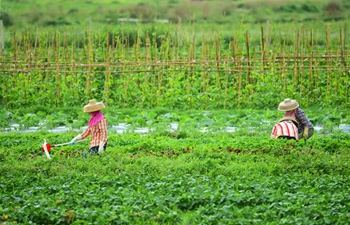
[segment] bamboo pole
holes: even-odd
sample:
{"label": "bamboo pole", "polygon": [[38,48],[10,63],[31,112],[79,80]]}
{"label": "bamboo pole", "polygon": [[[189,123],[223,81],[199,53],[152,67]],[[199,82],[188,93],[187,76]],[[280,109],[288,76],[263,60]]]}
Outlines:
{"label": "bamboo pole", "polygon": [[[149,97],[148,82],[149,84],[149,74],[150,73],[146,72],[144,77],[143,92],[144,100],[143,100],[143,104],[145,103],[144,101],[148,99]],[[151,55],[150,49],[150,45],[151,45],[148,33],[147,31],[146,36],[146,41],[145,52],[145,56],[146,64],[151,60],[150,53]]]}
{"label": "bamboo pole", "polygon": [[298,50],[299,52],[298,60],[300,63],[298,62],[298,86],[300,91],[299,92],[300,100],[301,98],[304,103],[305,99],[307,103],[308,101],[308,96],[305,92],[305,83],[303,82],[305,79],[305,74],[303,69],[304,67],[304,60],[299,59],[304,57],[304,52],[307,46],[306,45],[307,38],[305,36],[305,31],[303,23],[300,28],[299,37],[299,46],[298,46],[300,50]]}
{"label": "bamboo pole", "polygon": [[90,96],[91,86],[91,82],[92,62],[92,35],[90,31],[89,34],[86,30],[85,35],[86,33],[86,39],[87,43],[86,44],[87,48],[87,52],[86,52],[88,67],[86,75],[86,82],[85,91],[85,95]]}
{"label": "bamboo pole", "polygon": [[[129,92],[131,76],[131,73],[135,73],[133,71],[129,69],[127,73],[126,80],[125,89],[124,87],[125,92],[126,106],[129,107],[130,101],[129,101],[130,96]],[[130,41],[129,36],[124,36],[125,40],[125,46],[124,44],[122,48],[123,50],[123,56],[124,60],[128,61],[129,60],[127,52],[129,48],[129,45]]]}
{"label": "bamboo pole", "polygon": [[69,56],[70,55],[69,59],[68,59],[70,63],[69,68],[69,74],[71,77],[72,80],[73,78],[77,81],[73,82],[69,82],[69,84],[71,92],[70,92],[73,99],[78,99],[77,92],[75,89],[75,86],[79,84],[80,78],[80,73],[75,73],[75,71],[76,65],[75,67],[76,61],[75,53],[76,49],[75,47],[76,43],[76,39],[75,38],[76,36],[74,31],[72,27],[71,33],[72,34],[72,38],[71,42],[69,46],[71,47]]}
{"label": "bamboo pole", "polygon": [[106,70],[105,74],[104,89],[104,101],[108,107],[109,104],[110,88],[110,65],[111,57],[110,59],[111,48],[109,44],[109,33],[107,30],[106,35]]}
{"label": "bamboo pole", "polygon": [[[341,25],[339,30],[340,34],[340,56],[343,69],[343,71],[340,76],[343,77],[344,83],[347,83],[347,78],[346,74],[348,70],[347,68],[347,64],[348,64],[346,60],[345,59],[345,35],[344,35],[346,32],[345,28],[346,24],[344,26],[344,33],[343,31]],[[348,85],[345,85],[345,96],[349,96],[347,95],[348,91]],[[348,100],[348,98],[345,98],[346,103]],[[338,86],[337,85],[337,90],[340,90]]]}
{"label": "bamboo pole", "polygon": [[[204,97],[205,104],[204,104],[207,108],[209,99],[208,95],[207,82],[208,73],[206,67],[206,63],[202,62],[201,65],[201,92],[203,93]],[[204,60],[208,60],[208,47],[206,37],[204,31],[202,27],[202,40],[201,51],[202,59]]]}
{"label": "bamboo pole", "polygon": [[[342,38],[342,47],[344,55],[344,63],[345,61],[344,68],[345,72],[344,73],[345,79],[345,83],[349,83],[349,76],[346,74],[349,74],[349,63],[345,60],[346,46],[345,48],[346,44],[347,24],[345,21],[344,26],[344,30]],[[345,90],[345,100],[347,106],[349,99],[348,101],[349,91],[349,85],[346,85]]]}
{"label": "bamboo pole", "polygon": [[264,70],[266,66],[266,57],[265,53],[264,38],[264,32],[263,27],[264,26],[260,25],[261,34],[260,36],[260,40],[261,56],[261,63],[263,70],[262,70],[265,75]]}
{"label": "bamboo pole", "polygon": [[[117,35],[113,32],[112,33],[112,38],[111,49],[112,53],[116,51],[115,50],[117,49],[115,38],[116,40],[115,36]],[[116,62],[117,61],[115,57],[116,54],[112,54],[112,62]]]}
{"label": "bamboo pole", "polygon": [[56,100],[55,102],[57,107],[60,104],[61,100],[61,87],[60,89],[61,83],[60,66],[59,59],[60,61],[60,35],[56,30],[54,37],[55,41],[53,46],[55,54],[56,72],[56,78],[55,82],[56,86]]}
{"label": "bamboo pole", "polygon": [[246,85],[250,84],[250,76],[251,70],[250,72],[251,68],[250,70],[251,64],[250,57],[249,42],[249,36],[248,29],[245,34],[245,43],[247,55],[247,63],[248,67],[246,75]]}
{"label": "bamboo pole", "polygon": [[267,20],[266,23],[266,41],[265,48],[264,48],[266,53],[270,52],[269,51],[270,44],[271,38],[271,25],[269,20]]}
{"label": "bamboo pole", "polygon": [[341,25],[339,30],[340,42],[340,49],[341,61],[344,67],[346,67],[346,66],[347,62],[346,64],[344,53],[345,49],[344,38],[345,40],[343,33]]}
{"label": "bamboo pole", "polygon": [[226,109],[227,107],[227,103],[229,100],[228,94],[229,88],[229,73],[230,69],[228,64],[225,64],[225,76],[224,81],[225,79],[224,90],[224,98],[223,109]]}
{"label": "bamboo pole", "polygon": [[160,59],[157,60],[157,63],[159,60],[159,63],[162,59],[166,62],[162,65],[164,66],[158,66],[160,67],[160,71],[158,73],[158,89],[157,106],[160,106],[160,100],[162,100],[163,92],[167,92],[165,91],[163,91],[163,81],[165,86],[166,86],[166,82],[164,78],[164,74],[166,69],[166,65],[168,61],[168,58],[170,41],[169,37],[165,37],[165,39],[162,39],[160,51],[161,52],[160,57],[161,55]]}
{"label": "bamboo pole", "polygon": [[[282,59],[281,68],[283,76],[283,86],[282,91],[283,93],[287,93],[287,84],[288,86],[287,79],[286,69],[285,65],[286,67],[285,54],[284,56],[285,50],[284,52],[285,47],[286,37],[284,37],[280,47],[281,51]],[[280,32],[280,39],[282,39],[282,38],[281,34],[282,35]]]}
{"label": "bamboo pole", "polygon": [[[251,85],[251,64],[250,53],[249,44],[249,40],[248,29],[245,34],[245,40],[247,55],[247,64],[248,66],[246,76],[246,88],[250,83]],[[252,99],[252,93],[253,95],[252,90],[253,92],[252,88],[248,88],[250,89],[249,92],[250,93],[249,96],[249,101],[253,100]]]}
{"label": "bamboo pole", "polygon": [[[177,65],[170,63],[169,64],[171,65],[168,70],[167,73],[168,75],[170,72],[170,81],[168,82],[169,88],[172,91],[169,91],[169,96],[170,96],[174,95],[175,91],[175,78],[176,76],[174,70],[175,72],[178,68]],[[174,36],[176,36],[171,40],[175,43],[173,43],[172,51],[170,51],[171,57],[171,62],[176,61],[177,57],[177,50],[178,48],[177,41],[176,41],[178,37],[177,38],[178,34],[177,32],[177,28],[176,26],[176,31]],[[172,70],[171,72],[169,71]]]}
{"label": "bamboo pole", "polygon": [[38,60],[37,59],[42,57],[38,56],[40,55],[42,51],[38,51],[40,43],[39,44],[40,37],[39,33],[39,29],[36,29],[34,45],[33,52],[33,63],[35,64],[35,68],[37,72],[38,70],[39,72],[40,70],[38,78],[39,79],[37,79],[40,84],[42,83],[44,78],[43,75],[42,70],[41,72],[40,69]]}
{"label": "bamboo pole", "polygon": [[[152,75],[153,81],[153,86],[152,84],[153,89],[150,91],[155,94],[152,95],[152,101],[154,97],[155,99],[153,104],[152,107],[158,106],[158,102],[159,100],[156,89],[157,85],[157,81],[159,85],[159,81],[160,82],[158,78],[159,78],[159,71],[158,66],[154,66],[153,73],[153,77]],[[154,57],[153,57],[155,62],[158,63],[158,56],[157,51],[158,53],[158,47],[156,38],[154,38],[158,35],[154,35],[153,38],[154,45],[153,46]],[[155,92],[157,93],[154,93]]]}
{"label": "bamboo pole", "polygon": [[330,56],[330,24],[328,24],[325,32],[326,40],[326,52],[327,58],[326,56],[327,70],[327,81],[326,90],[326,94],[327,104],[329,101],[329,99],[331,95],[331,70],[330,63],[331,65]]}
{"label": "bamboo pole", "polygon": [[14,68],[12,69],[17,69],[17,62],[18,52],[17,37],[16,32],[14,32],[13,35],[13,49],[14,47],[13,61],[14,63],[13,64]]}
{"label": "bamboo pole", "polygon": [[[237,34],[236,36],[234,32],[233,37],[234,35],[234,39],[235,40],[231,41],[232,54],[231,52],[232,56],[231,57],[233,61],[232,66],[232,75],[233,73],[232,80],[232,90],[234,94],[236,92],[233,90],[237,90],[236,87],[237,82],[236,82],[235,78],[235,74],[234,70],[235,71],[237,67],[237,61],[236,50],[236,46]],[[234,100],[234,98],[236,96],[232,96]],[[237,102],[237,97],[236,100]]]}
{"label": "bamboo pole", "polygon": [[237,89],[238,94],[237,99],[238,97],[238,107],[239,109],[241,104],[242,88],[242,70],[243,72],[242,68],[243,64],[240,59],[239,65],[241,68],[239,72],[238,73],[238,91]]}
{"label": "bamboo pole", "polygon": [[[50,38],[49,33],[46,33],[45,37],[46,43],[45,41],[46,47],[45,45],[46,52],[45,50],[47,60],[45,61],[50,62],[51,62],[51,58],[50,45]],[[48,65],[47,67],[43,67],[45,68],[45,72],[46,76],[45,77],[45,81],[46,83],[50,82],[50,69]]]}
{"label": "bamboo pole", "polygon": [[[314,92],[310,91],[312,90],[314,85],[312,84],[314,79],[313,78],[313,58],[314,46],[313,33],[313,29],[311,29],[310,32],[310,41],[308,46],[309,48],[309,57],[310,55],[309,62],[309,68],[308,85],[308,90],[310,94],[310,95]],[[310,105],[309,98],[307,100],[307,105]]]}
{"label": "bamboo pole", "polygon": [[297,89],[298,81],[298,74],[299,56],[299,52],[300,36],[300,32],[298,29],[296,32],[296,36],[294,52],[294,67],[293,84],[293,90],[295,90]]}
{"label": "bamboo pole", "polygon": [[[220,62],[221,58],[219,48],[220,50],[220,43],[219,38],[217,35],[215,38],[215,56],[216,64],[216,68],[219,72],[220,68]],[[222,86],[221,75],[218,73],[217,72],[216,85],[219,91],[220,89],[221,91]]]}
{"label": "bamboo pole", "polygon": [[[138,27],[137,31],[136,44],[135,42],[134,46],[135,62],[137,63],[136,67],[138,71],[139,70],[142,69],[142,65],[141,67],[140,62],[142,60],[141,51],[141,43],[140,32],[140,28]],[[142,86],[141,84],[140,86],[140,80],[138,79],[136,79],[136,84],[141,91],[143,91]],[[142,101],[141,102],[140,100],[141,104],[143,104]]]}
{"label": "bamboo pole", "polygon": [[[66,31],[65,33],[63,33],[63,49],[62,57],[64,57],[63,67],[64,71],[68,71],[69,69],[69,58],[68,43],[68,39]],[[66,73],[62,73],[63,79],[63,83],[64,87],[63,91],[65,91],[67,93],[71,94],[71,92],[69,88],[70,83],[73,83],[67,80],[67,75]],[[68,83],[68,87],[67,85]],[[60,72],[61,74],[61,71]]]}
{"label": "bamboo pole", "polygon": [[191,56],[192,46],[189,42],[187,47],[190,49],[188,49],[187,62],[187,73],[186,82],[188,83],[184,84],[184,86],[186,85],[185,91],[186,90],[185,94],[186,98],[186,103],[187,101],[190,105],[191,103],[191,99],[190,95],[191,83],[190,78],[191,80],[191,68],[190,70],[191,64]]}
{"label": "bamboo pole", "polygon": [[5,35],[3,21],[4,20],[0,19],[0,41],[1,45],[0,50],[0,54],[1,56],[3,51],[5,46],[4,47],[5,43],[4,45],[5,41],[4,42],[5,38]]}

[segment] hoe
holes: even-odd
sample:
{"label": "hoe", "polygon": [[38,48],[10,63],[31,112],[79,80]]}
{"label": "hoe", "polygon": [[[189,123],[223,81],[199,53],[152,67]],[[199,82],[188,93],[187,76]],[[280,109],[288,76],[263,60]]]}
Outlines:
{"label": "hoe", "polygon": [[44,152],[48,159],[52,159],[51,158],[49,153],[52,147],[56,147],[68,145],[73,145],[73,144],[86,141],[87,139],[80,140],[75,142],[70,142],[59,144],[52,144],[52,145],[46,142],[46,139],[44,139],[44,142],[42,146],[42,151]]}

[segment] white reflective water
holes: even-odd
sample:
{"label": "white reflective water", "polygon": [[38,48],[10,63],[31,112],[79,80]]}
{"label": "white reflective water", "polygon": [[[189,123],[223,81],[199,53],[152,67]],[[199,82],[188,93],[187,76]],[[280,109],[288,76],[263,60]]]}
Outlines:
{"label": "white reflective water", "polygon": [[[46,131],[54,133],[62,133],[70,131],[83,131],[86,127],[86,126],[79,129],[73,129],[69,127],[64,126],[60,126],[46,130],[44,126],[37,126],[29,127],[24,129],[18,124],[13,124],[7,128],[0,128],[0,131],[7,133],[14,132],[27,133],[43,131]],[[108,130],[115,131],[116,133],[133,132],[142,134],[146,134],[156,129],[155,128],[149,127],[134,127],[129,124],[125,123],[120,123],[118,124],[112,125],[108,127]],[[349,134],[350,130],[350,124],[341,124],[333,129],[335,130],[339,130]],[[178,131],[179,125],[176,121],[169,124],[168,130],[172,132],[173,131]],[[219,129],[228,132],[236,132],[240,127],[228,126],[221,129]],[[325,128],[321,125],[315,125],[314,128],[316,132],[320,132]],[[207,127],[198,128],[200,132],[208,132],[210,129]],[[249,126],[248,131],[252,132],[256,130],[256,127]],[[267,123],[267,121],[262,121],[262,123]],[[271,124],[273,123],[268,123]]]}

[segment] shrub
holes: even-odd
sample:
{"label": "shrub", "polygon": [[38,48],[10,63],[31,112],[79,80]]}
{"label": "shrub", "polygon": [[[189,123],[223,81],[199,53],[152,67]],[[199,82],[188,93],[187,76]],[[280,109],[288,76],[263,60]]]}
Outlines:
{"label": "shrub", "polygon": [[303,5],[302,3],[301,9],[306,12],[315,13],[319,12],[319,11],[315,5],[312,5],[304,3]]}
{"label": "shrub", "polygon": [[0,20],[4,21],[3,22],[3,25],[6,27],[12,26],[14,23],[11,15],[7,12],[1,9],[0,10]]}
{"label": "shrub", "polygon": [[67,21],[63,18],[59,18],[56,20],[47,20],[43,22],[43,25],[46,26],[54,26],[67,25],[71,25],[71,23]]}
{"label": "shrub", "polygon": [[331,2],[327,4],[324,8],[324,14],[329,16],[332,15],[336,15],[340,13],[341,9],[340,5],[339,4],[334,2]]}
{"label": "shrub", "polygon": [[152,6],[148,5],[145,3],[141,3],[135,6],[131,6],[126,9],[129,13],[130,18],[139,18],[141,17],[143,21],[144,20],[148,21],[152,20],[156,17],[157,13],[157,11]]}

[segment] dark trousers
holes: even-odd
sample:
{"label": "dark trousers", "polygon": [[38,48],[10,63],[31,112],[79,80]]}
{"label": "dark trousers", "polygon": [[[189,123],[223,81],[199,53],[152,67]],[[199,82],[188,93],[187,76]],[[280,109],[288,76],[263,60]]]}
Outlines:
{"label": "dark trousers", "polygon": [[[88,151],[88,153],[92,154],[96,154],[100,156],[98,153],[99,146],[95,146],[91,147]],[[106,150],[107,146],[107,144],[105,144],[104,147],[104,152]],[[83,153],[82,157],[85,158],[86,158],[86,153]]]}
{"label": "dark trousers", "polygon": [[296,140],[296,138],[295,137],[287,136],[279,136],[278,139],[289,139],[294,140],[292,139]]}
{"label": "dark trousers", "polygon": [[[94,154],[98,153],[99,146],[93,146],[95,147],[91,147],[88,151],[88,153],[94,153],[92,154],[96,153]],[[105,145],[104,145],[104,149],[105,151],[107,146]]]}

